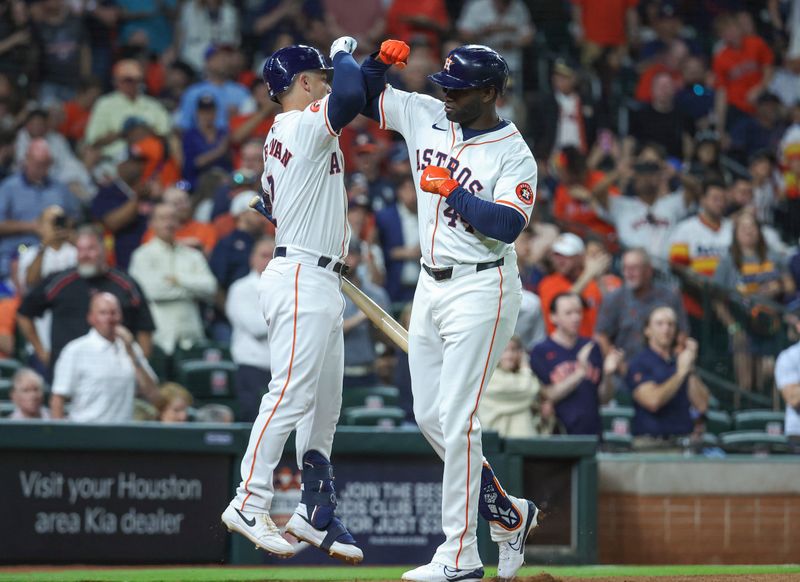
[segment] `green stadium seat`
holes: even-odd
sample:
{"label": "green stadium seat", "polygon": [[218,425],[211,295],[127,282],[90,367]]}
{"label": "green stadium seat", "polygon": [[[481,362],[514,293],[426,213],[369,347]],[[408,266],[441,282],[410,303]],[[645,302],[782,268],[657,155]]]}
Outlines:
{"label": "green stadium seat", "polygon": [[191,360],[202,360],[211,362],[230,361],[231,357],[229,345],[209,340],[205,340],[188,347],[177,346],[172,357],[174,367],[177,370],[183,362]]}
{"label": "green stadium seat", "polygon": [[606,407],[600,409],[601,420],[604,433],[608,432],[619,435],[630,435],[632,422],[635,412],[632,407],[620,406]]}
{"label": "green stadium seat", "polygon": [[721,434],[719,438],[722,448],[729,453],[754,454],[761,455],[791,453],[790,445],[787,436],[780,434],[770,434],[766,432],[755,430],[747,430],[745,431],[734,431]]}
{"label": "green stadium seat", "polygon": [[626,389],[617,389],[614,398],[617,407],[633,407],[633,401],[631,393]]}
{"label": "green stadium seat", "polygon": [[753,409],[740,411],[734,413],[734,427],[736,431],[748,430],[765,432],[770,434],[779,435],[783,434],[784,422],[784,413],[775,411],[768,409]]}
{"label": "green stadium seat", "polygon": [[6,401],[10,400],[10,393],[12,386],[12,380],[8,378],[0,378],[0,401]]}
{"label": "green stadium seat", "polygon": [[629,434],[622,434],[611,431],[603,431],[602,436],[602,442],[601,447],[604,452],[628,452],[632,450],[633,437]]}
{"label": "green stadium seat", "polygon": [[379,408],[387,406],[396,406],[399,401],[399,389],[393,386],[381,385],[373,386],[349,388],[343,388],[343,398],[342,409],[360,407]]}
{"label": "green stadium seat", "polygon": [[706,432],[714,435],[718,435],[722,433],[731,431],[733,428],[733,423],[730,416],[727,412],[720,410],[708,410],[706,413]]}
{"label": "green stadium seat", "polygon": [[24,366],[20,361],[13,359],[2,359],[0,362],[0,378],[8,379],[12,378],[17,371]]}
{"label": "green stadium seat", "polygon": [[218,361],[190,360],[179,363],[177,374],[177,381],[189,390],[195,398],[203,402],[218,402],[235,398],[234,377],[237,367],[233,361]]}
{"label": "green stadium seat", "polygon": [[151,366],[158,377],[160,382],[164,382],[173,379],[172,364],[172,357],[165,353],[161,348],[154,344],[152,348],[151,354],[148,360]]}
{"label": "green stadium seat", "polygon": [[16,406],[11,402],[7,402],[3,401],[4,402],[0,402],[0,418],[6,418],[12,414]]}
{"label": "green stadium seat", "polygon": [[368,407],[357,407],[344,410],[345,424],[353,426],[375,426],[381,428],[391,428],[399,426],[403,423],[406,413],[402,408],[394,407],[372,408]]}

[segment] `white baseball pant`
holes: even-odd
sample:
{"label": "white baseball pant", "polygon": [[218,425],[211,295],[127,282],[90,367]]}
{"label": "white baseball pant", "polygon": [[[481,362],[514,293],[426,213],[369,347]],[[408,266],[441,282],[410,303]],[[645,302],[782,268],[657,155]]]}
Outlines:
{"label": "white baseball pant", "polygon": [[433,560],[455,568],[472,569],[482,566],[478,551],[476,533],[482,465],[481,427],[477,415],[479,400],[515,327],[521,301],[521,284],[516,264],[507,264],[476,273],[466,265],[456,267],[456,278],[436,281],[423,270],[416,289],[409,331],[409,357],[415,417],[422,432],[444,462],[442,501],[442,524],[446,540],[438,548]]}

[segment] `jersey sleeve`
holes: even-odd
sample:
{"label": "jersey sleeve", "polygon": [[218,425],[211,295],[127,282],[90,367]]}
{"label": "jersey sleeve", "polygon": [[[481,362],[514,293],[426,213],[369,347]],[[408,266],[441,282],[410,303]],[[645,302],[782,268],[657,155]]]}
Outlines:
{"label": "jersey sleeve", "polygon": [[670,238],[669,245],[669,262],[673,264],[688,266],[690,263],[690,257],[689,242],[686,238],[686,223],[680,223],[678,225]]}
{"label": "jersey sleeve", "polygon": [[797,350],[790,348],[780,353],[776,361],[774,375],[777,388],[782,391],[788,386],[795,384],[800,383],[800,367],[796,358]]}
{"label": "jersey sleeve", "polygon": [[388,84],[378,99],[379,121],[381,129],[389,129],[399,132],[408,140],[416,126],[423,124],[427,121],[434,122],[438,115],[443,113],[443,103],[437,99],[429,96],[397,90]]}
{"label": "jersey sleeve", "polygon": [[310,159],[317,159],[330,152],[331,141],[338,139],[339,133],[335,132],[328,116],[330,94],[322,99],[313,102],[300,113],[300,120],[296,131],[292,137],[292,144],[295,149]]}
{"label": "jersey sleeve", "polygon": [[516,155],[502,167],[501,174],[494,187],[493,197],[496,203],[512,207],[521,214],[527,225],[530,220],[536,196],[537,176],[537,165],[530,151],[525,147],[525,151]]}

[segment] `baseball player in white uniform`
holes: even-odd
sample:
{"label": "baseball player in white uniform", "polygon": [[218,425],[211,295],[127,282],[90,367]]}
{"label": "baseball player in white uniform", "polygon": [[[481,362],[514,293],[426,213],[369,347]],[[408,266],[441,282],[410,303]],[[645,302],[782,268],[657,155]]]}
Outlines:
{"label": "baseball player in white uniform", "polygon": [[[242,479],[235,497],[221,516],[224,524],[268,552],[285,558],[295,554],[268,514],[273,496],[273,473],[292,429],[296,431],[297,462],[302,472],[302,498],[285,531],[347,562],[358,563],[364,558],[361,549],[335,514],[336,502],[330,453],[342,399],[343,351],[341,277],[350,237],[348,222],[343,159],[338,140],[339,131],[360,112],[366,102],[362,75],[351,54],[357,45],[354,39],[342,36],[331,47],[332,70],[318,49],[297,44],[277,50],[264,65],[264,78],[270,88],[270,96],[282,105],[264,145],[263,201],[276,223],[276,247],[274,257],[262,274],[259,285],[261,310],[267,322],[272,375],[268,392],[263,398],[241,466]],[[335,71],[335,79],[329,84],[331,70]]]}
{"label": "baseball player in white uniform", "polygon": [[513,243],[530,219],[535,197],[537,168],[532,154],[515,126],[497,116],[494,100],[504,91],[509,70],[503,58],[491,48],[477,45],[462,46],[451,51],[441,72],[428,77],[444,88],[445,102],[425,95],[407,93],[385,85],[386,53],[399,60],[409,53],[398,41],[385,41],[379,54],[361,64],[367,86],[367,114],[378,120],[383,128],[397,131],[405,138],[417,183],[422,269],[415,294],[409,331],[409,356],[415,417],[423,433],[444,462],[442,520],[446,539],[428,564],[405,573],[402,580],[418,582],[448,582],[480,580],[484,573],[477,546],[476,531],[478,513],[490,521],[491,537],[500,544],[499,578],[510,581],[524,562],[524,542],[537,523],[538,509],[532,502],[507,495],[482,456],[480,424],[476,415],[480,399],[516,324],[521,300],[521,286]]}

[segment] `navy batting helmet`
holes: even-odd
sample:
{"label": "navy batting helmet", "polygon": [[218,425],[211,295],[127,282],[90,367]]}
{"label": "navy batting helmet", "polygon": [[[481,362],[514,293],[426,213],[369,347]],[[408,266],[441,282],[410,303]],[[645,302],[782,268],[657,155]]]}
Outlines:
{"label": "navy batting helmet", "polygon": [[446,89],[465,89],[491,86],[495,87],[498,93],[504,93],[508,77],[508,66],[504,58],[498,53],[489,47],[481,45],[463,45],[451,51],[445,61],[442,71],[429,76],[430,80]]}
{"label": "navy batting helmet", "polygon": [[273,101],[278,102],[277,96],[287,90],[298,73],[309,70],[333,71],[332,68],[322,53],[316,48],[304,45],[291,45],[278,50],[269,57],[264,65],[262,75],[269,88],[270,96]]}

